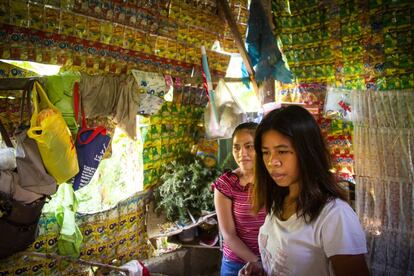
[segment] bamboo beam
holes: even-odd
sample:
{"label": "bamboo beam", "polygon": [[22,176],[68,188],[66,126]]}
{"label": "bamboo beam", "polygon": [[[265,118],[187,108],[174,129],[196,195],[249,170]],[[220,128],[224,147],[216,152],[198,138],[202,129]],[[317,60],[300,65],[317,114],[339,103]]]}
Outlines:
{"label": "bamboo beam", "polygon": [[261,103],[263,104],[273,102],[275,101],[275,81],[272,76],[268,79],[264,80],[259,89]]}
{"label": "bamboo beam", "polygon": [[26,87],[28,82],[38,78],[2,78],[4,79],[0,79],[0,90],[24,90]]}
{"label": "bamboo beam", "polygon": [[241,82],[249,80],[248,78],[229,78],[225,77],[224,80],[226,82]]}
{"label": "bamboo beam", "polygon": [[[262,104],[273,102],[275,101],[275,80],[272,75],[268,79],[264,80],[260,87],[259,91],[260,99]],[[271,11],[271,1],[269,0],[258,0],[258,4],[261,5],[261,6],[266,14],[267,20],[270,27],[273,31],[274,27]]]}
{"label": "bamboo beam", "polygon": [[113,270],[125,272],[128,276],[130,271],[128,269],[115,266],[96,262],[79,259],[67,256],[57,255],[59,254],[48,253],[32,252],[26,251],[22,251],[24,252],[19,252],[18,255],[23,256],[29,256],[37,258],[50,259],[54,259],[58,261],[59,262],[64,260],[82,265],[89,266],[100,267]]}
{"label": "bamboo beam", "polygon": [[[275,81],[272,75],[270,78],[265,80],[259,92],[260,92],[262,104],[273,102],[275,101]],[[269,0],[260,0],[259,2],[266,14],[269,25],[272,30],[274,29],[274,26],[271,11],[271,1]]]}
{"label": "bamboo beam", "polygon": [[250,80],[253,86],[253,90],[259,99],[259,91],[257,83],[255,79],[255,75],[253,67],[247,52],[245,48],[243,40],[241,36],[237,27],[237,24],[233,16],[226,0],[218,0],[218,5],[224,17],[230,28],[238,49],[245,65],[250,77]]}
{"label": "bamboo beam", "polygon": [[7,147],[14,148],[13,144],[10,139],[6,129],[5,128],[1,120],[0,121],[0,130],[1,136]]}

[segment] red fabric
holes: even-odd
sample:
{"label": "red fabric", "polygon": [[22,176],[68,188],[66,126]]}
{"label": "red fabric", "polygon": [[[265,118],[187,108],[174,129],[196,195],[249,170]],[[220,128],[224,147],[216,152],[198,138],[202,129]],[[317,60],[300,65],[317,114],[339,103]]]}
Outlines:
{"label": "red fabric", "polygon": [[143,263],[139,261],[139,262],[141,265],[143,269],[142,274],[144,276],[150,276],[150,272],[149,272],[148,268],[145,267]]}
{"label": "red fabric", "polygon": [[208,90],[208,86],[206,77],[203,66],[202,65],[202,59],[201,61],[201,69],[203,81],[203,87],[209,100],[210,100]]}
{"label": "red fabric", "polygon": [[[76,122],[78,122],[79,110],[80,100],[79,87],[79,83],[75,81],[73,94],[74,102],[74,110]],[[86,120],[83,108],[81,105],[82,124],[82,128],[87,128]]]}

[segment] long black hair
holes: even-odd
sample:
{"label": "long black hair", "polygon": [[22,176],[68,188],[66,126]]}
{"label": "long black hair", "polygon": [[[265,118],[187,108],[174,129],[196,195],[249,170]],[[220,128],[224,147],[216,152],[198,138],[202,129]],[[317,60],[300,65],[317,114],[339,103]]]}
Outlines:
{"label": "long black hair", "polygon": [[290,139],[297,155],[299,167],[299,178],[300,192],[296,202],[297,206],[297,215],[303,217],[307,223],[313,221],[320,213],[326,202],[335,198],[340,198],[345,200],[345,196],[344,192],[336,182],[334,176],[330,170],[331,166],[330,156],[321,133],[319,126],[313,116],[305,109],[299,106],[293,105],[274,110],[267,114],[257,128],[254,144],[256,153],[255,166],[255,183],[253,193],[253,209],[257,212],[264,206],[268,213],[272,212],[280,219],[283,212],[283,202],[289,191],[289,187],[281,187],[276,184],[269,174],[264,163],[262,151],[262,140],[263,134],[270,130],[274,130],[284,135]]}

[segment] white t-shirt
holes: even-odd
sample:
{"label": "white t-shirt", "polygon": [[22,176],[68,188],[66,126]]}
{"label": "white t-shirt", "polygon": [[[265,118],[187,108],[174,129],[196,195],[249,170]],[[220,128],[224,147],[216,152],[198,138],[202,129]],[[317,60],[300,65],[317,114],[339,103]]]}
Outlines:
{"label": "white t-shirt", "polygon": [[348,204],[340,199],[336,199],[329,202],[325,205],[320,214],[312,223],[306,224],[303,218],[298,218],[295,213],[288,220],[284,221],[279,220],[276,216],[271,215],[267,215],[265,222],[260,229],[259,238],[259,245],[263,266],[267,274],[280,276],[291,275],[316,275],[320,276],[331,275],[335,275],[328,258],[335,255],[354,255],[367,253],[366,242],[365,235],[356,214]]}

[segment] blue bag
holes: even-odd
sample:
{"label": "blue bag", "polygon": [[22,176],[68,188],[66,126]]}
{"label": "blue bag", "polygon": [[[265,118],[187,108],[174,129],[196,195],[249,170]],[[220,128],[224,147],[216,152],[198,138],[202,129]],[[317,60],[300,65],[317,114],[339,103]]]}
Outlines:
{"label": "blue bag", "polygon": [[[107,135],[105,127],[99,126],[92,128],[87,127],[85,116],[82,107],[82,125],[77,134],[76,146],[79,168],[79,172],[75,177],[73,183],[73,188],[75,191],[87,185],[91,180],[110,143],[111,137]],[[75,114],[77,118],[79,101],[78,83],[76,82],[74,91]]]}

